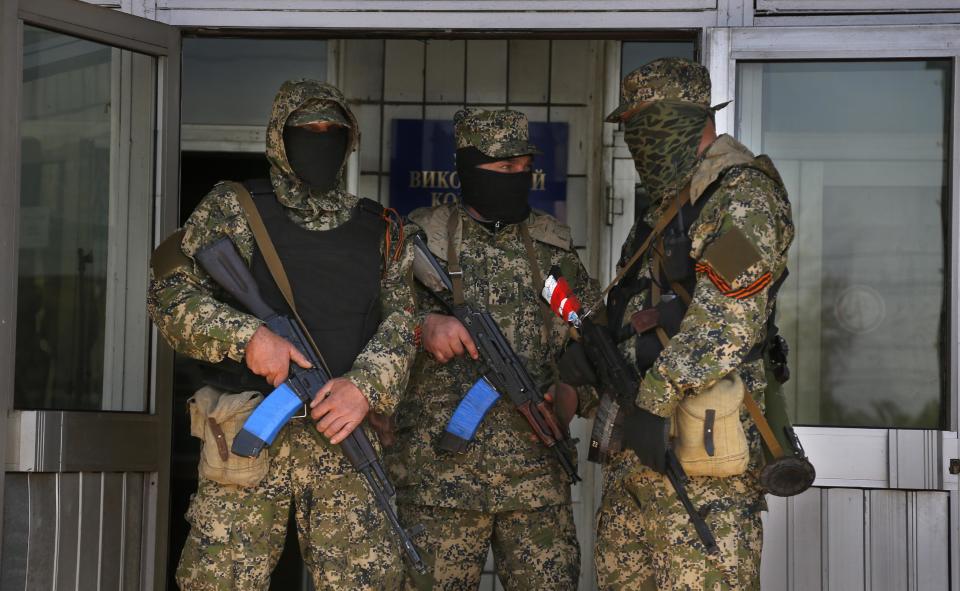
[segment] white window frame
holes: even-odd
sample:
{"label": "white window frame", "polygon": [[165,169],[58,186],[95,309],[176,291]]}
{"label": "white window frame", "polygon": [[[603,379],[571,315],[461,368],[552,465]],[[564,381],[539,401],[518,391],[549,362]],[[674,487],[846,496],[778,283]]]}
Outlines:
{"label": "white window frame", "polygon": [[[739,60],[945,58],[953,59],[950,144],[953,148],[952,168],[949,172],[951,204],[951,266],[948,278],[951,289],[949,340],[951,349],[948,406],[948,431],[916,431],[892,429],[864,429],[809,427],[797,429],[818,469],[817,485],[871,488],[907,488],[957,491],[958,480],[948,469],[950,459],[958,457],[957,429],[960,418],[958,403],[958,289],[958,251],[960,167],[956,163],[956,148],[960,130],[958,99],[960,95],[960,49],[955,42],[960,36],[960,25],[937,26],[757,28],[709,29],[704,46],[713,84],[713,101],[718,102],[735,98],[737,66]],[[732,133],[735,128],[735,108],[718,113],[717,125],[719,133]]]}
{"label": "white window frame", "polygon": [[842,12],[920,11],[931,10],[947,10],[960,8],[960,3],[956,0],[911,0],[907,2],[900,0],[756,0],[756,10],[774,12],[825,12],[829,11]]}

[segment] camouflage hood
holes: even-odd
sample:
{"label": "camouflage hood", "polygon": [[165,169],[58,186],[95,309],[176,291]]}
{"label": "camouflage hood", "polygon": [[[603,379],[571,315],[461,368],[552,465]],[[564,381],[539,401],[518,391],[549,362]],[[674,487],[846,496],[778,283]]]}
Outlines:
{"label": "camouflage hood", "polygon": [[357,200],[340,188],[321,194],[312,194],[305,183],[297,177],[289,163],[283,141],[283,131],[288,118],[296,111],[304,107],[320,107],[323,103],[340,108],[349,120],[350,137],[346,153],[340,169],[340,187],[344,185],[344,174],[348,157],[359,145],[359,126],[342,93],[334,86],[314,80],[302,79],[284,82],[276,95],[267,129],[266,146],[266,156],[271,165],[271,180],[279,201],[285,206],[302,210],[311,217],[323,211],[333,211],[353,206]]}
{"label": "camouflage hood", "polygon": [[783,181],[770,159],[763,155],[756,157],[749,149],[734,138],[725,133],[717,137],[704,152],[691,180],[690,189],[690,197],[691,203],[695,203],[707,190],[711,185],[727,171],[736,167],[748,167],[758,170],[763,173],[785,190]]}

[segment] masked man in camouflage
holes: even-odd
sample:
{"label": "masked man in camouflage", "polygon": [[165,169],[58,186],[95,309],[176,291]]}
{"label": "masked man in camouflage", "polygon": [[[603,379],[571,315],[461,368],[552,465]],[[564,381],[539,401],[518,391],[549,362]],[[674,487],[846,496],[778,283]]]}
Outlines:
{"label": "masked man in camouflage", "polygon": [[[267,131],[266,155],[271,165],[270,180],[248,185],[291,283],[298,311],[335,377],[322,388],[313,402],[312,418],[292,418],[269,448],[269,469],[259,483],[244,487],[201,478],[187,515],[192,527],[177,570],[177,581],[183,589],[265,589],[282,549],[291,506],[296,518],[301,553],[317,589],[397,589],[403,576],[400,557],[387,525],[364,482],[336,446],[372,411],[391,413],[403,390],[414,353],[414,303],[410,271],[413,252],[398,245],[398,228],[386,222],[381,207],[341,190],[347,157],[359,144],[358,123],[339,90],[321,82],[302,80],[284,82],[276,97]],[[183,354],[218,366],[214,369],[259,375],[266,393],[286,379],[290,362],[306,367],[310,364],[289,342],[268,330],[259,319],[223,300],[223,293],[193,259],[198,250],[226,235],[247,263],[268,304],[276,310],[289,310],[272,279],[238,199],[236,184],[220,183],[202,200],[186,222],[173,256],[155,256],[149,296],[149,313],[168,343]]]}
{"label": "masked man in camouflage", "polygon": [[[571,508],[570,484],[557,459],[532,433],[531,427],[503,394],[486,414],[469,446],[460,454],[438,449],[438,443],[456,407],[484,370],[476,348],[464,326],[422,288],[417,292],[423,351],[416,358],[410,383],[395,417],[399,444],[389,450],[387,458],[398,486],[398,510],[404,523],[423,523],[427,529],[422,544],[432,571],[423,577],[413,576],[412,589],[476,590],[491,542],[498,574],[506,589],[576,589],[579,570],[579,551]],[[465,109],[455,115],[456,158],[463,203],[418,209],[409,218],[427,233],[429,250],[449,265],[448,248],[457,249],[465,303],[488,310],[536,382],[547,388],[556,377],[552,362],[567,333],[561,320],[543,316],[539,294],[545,273],[557,264],[589,304],[600,298],[571,245],[570,229],[547,214],[531,210],[528,204],[534,146],[529,143],[527,118],[520,112]],[[575,412],[586,412],[591,399],[562,384],[556,388],[555,411],[565,427]]]}
{"label": "masked man in camouflage", "polygon": [[[609,323],[630,336],[621,342],[620,352],[635,364],[642,377],[635,400],[623,402],[642,409],[624,422],[624,451],[614,454],[605,469],[595,555],[600,590],[679,589],[758,589],[762,536],[760,512],[766,508],[758,478],[762,460],[759,434],[741,401],[731,420],[746,432],[743,471],[735,476],[691,476],[686,488],[695,507],[706,514],[706,522],[715,537],[719,552],[708,553],[663,471],[664,450],[677,408],[723,380],[744,384],[738,400],[743,401],[743,389],[762,407],[766,383],[762,357],[778,284],[785,275],[787,251],[794,234],[789,203],[781,178],[767,157],[756,157],[729,135],[716,136],[710,104],[710,79],[705,67],[684,59],[666,58],[649,63],[623,78],[621,105],[606,120],[621,123],[642,184],[650,196],[650,207],[637,221],[623,247],[620,270],[630,265],[606,302]],[[636,262],[629,261],[653,232],[649,247]],[[663,216],[670,219],[658,236],[654,230]],[[705,442],[714,435],[709,429],[696,434]],[[685,203],[677,216],[671,204]]]}

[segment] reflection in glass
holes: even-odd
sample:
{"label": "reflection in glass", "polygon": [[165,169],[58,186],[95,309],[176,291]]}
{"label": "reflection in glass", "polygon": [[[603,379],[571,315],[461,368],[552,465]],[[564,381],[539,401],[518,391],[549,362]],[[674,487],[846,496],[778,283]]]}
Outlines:
{"label": "reflection in glass", "polygon": [[269,119],[274,97],[283,82],[289,79],[306,78],[324,80],[327,75],[327,43],[322,40],[192,38],[183,40],[182,59],[182,86],[183,92],[182,124],[251,125],[262,128]]}
{"label": "reflection in glass", "polygon": [[770,155],[783,175],[790,194],[797,234],[788,260],[791,274],[781,292],[778,323],[790,343],[793,377],[786,390],[794,405],[794,416],[799,424],[940,429],[944,412],[948,314],[945,295],[946,253],[949,202],[947,193],[950,65],[947,60],[907,61],[741,63],[738,71],[738,134],[755,151]]}
{"label": "reflection in glass", "polygon": [[682,41],[638,41],[622,43],[621,66],[621,78],[627,74],[653,60],[665,57],[680,57],[695,60],[696,48],[694,40],[684,40]]}
{"label": "reflection in glass", "polygon": [[[143,374],[143,361],[124,367],[122,352],[128,346],[145,358],[146,331],[141,333],[141,342],[124,343],[126,258],[135,244],[126,240],[127,225],[138,211],[149,210],[152,199],[152,165],[137,170],[138,178],[122,174],[121,162],[131,167],[139,164],[136,150],[126,141],[121,154],[121,133],[136,129],[151,132],[155,82],[152,58],[137,56],[104,45],[25,25],[21,111],[22,164],[19,221],[19,268],[16,343],[15,406],[21,408],[144,410],[146,397],[143,385],[124,399],[124,372]],[[130,109],[138,80],[147,105],[131,114]],[[138,233],[149,235],[149,214],[140,218]],[[146,205],[130,205],[133,200]],[[146,192],[133,190],[140,185]]]}

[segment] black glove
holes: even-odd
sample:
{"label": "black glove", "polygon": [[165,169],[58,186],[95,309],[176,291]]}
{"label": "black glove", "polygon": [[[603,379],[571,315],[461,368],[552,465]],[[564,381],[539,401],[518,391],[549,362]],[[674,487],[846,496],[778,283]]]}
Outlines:
{"label": "black glove", "polygon": [[558,357],[557,364],[559,375],[561,381],[572,386],[596,385],[598,381],[595,371],[587,356],[583,345],[576,341],[571,340]]}
{"label": "black glove", "polygon": [[[665,331],[668,337],[672,337],[679,332],[681,323],[686,312],[686,308],[681,299],[677,297],[668,301],[662,302],[657,305],[658,316],[657,325]],[[635,345],[637,366],[642,372],[653,366],[663,347],[657,335],[652,329],[636,337]]]}
{"label": "black glove", "polygon": [[670,448],[670,419],[661,417],[635,406],[624,418],[622,443],[623,449],[633,449],[642,464],[661,474],[667,473],[667,452]]}

